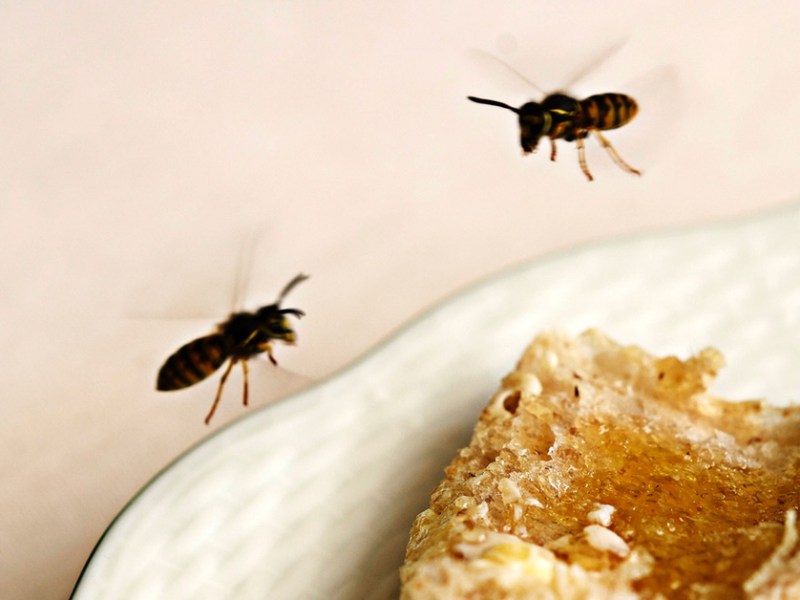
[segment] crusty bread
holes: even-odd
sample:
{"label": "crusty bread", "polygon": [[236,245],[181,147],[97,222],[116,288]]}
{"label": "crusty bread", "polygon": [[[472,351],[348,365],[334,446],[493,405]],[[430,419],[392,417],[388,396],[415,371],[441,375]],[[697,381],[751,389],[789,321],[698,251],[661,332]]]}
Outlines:
{"label": "crusty bread", "polygon": [[431,498],[430,508],[419,515],[413,525],[401,574],[403,599],[574,598],[800,598],[800,545],[794,519],[800,500],[800,408],[775,408],[756,401],[730,402],[711,396],[706,388],[724,362],[720,353],[711,347],[684,361],[674,357],[657,358],[636,347],[622,347],[593,329],[573,338],[551,332],[537,337],[481,414],[470,445],[457,454]]}

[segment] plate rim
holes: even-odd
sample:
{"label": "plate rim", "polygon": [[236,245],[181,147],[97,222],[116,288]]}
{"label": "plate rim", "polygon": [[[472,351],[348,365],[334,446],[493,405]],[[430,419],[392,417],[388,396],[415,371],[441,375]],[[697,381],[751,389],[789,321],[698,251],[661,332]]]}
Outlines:
{"label": "plate rim", "polygon": [[785,213],[800,211],[800,199],[796,195],[790,199],[765,207],[725,216],[712,216],[689,223],[678,223],[654,229],[646,229],[586,239],[576,243],[549,250],[541,254],[522,259],[471,280],[417,311],[367,349],[323,378],[273,401],[238,416],[194,442],[175,456],[153,474],[122,506],[104,529],[86,559],[69,595],[71,600],[79,593],[89,571],[101,554],[103,544],[120,521],[143,495],[147,493],[178,464],[231,429],[240,426],[242,422],[264,412],[271,412],[306,394],[312,394],[356,370],[361,365],[405,335],[408,330],[442,310],[452,303],[485,287],[542,264],[598,249],[635,242],[644,239],[656,239],[679,235],[689,235],[700,230],[714,232],[773,219]]}

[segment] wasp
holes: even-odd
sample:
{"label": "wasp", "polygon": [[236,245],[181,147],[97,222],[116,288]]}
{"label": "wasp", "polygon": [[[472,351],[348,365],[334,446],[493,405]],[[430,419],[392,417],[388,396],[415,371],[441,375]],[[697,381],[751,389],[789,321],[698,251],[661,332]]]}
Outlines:
{"label": "wasp", "polygon": [[605,93],[592,95],[582,101],[560,92],[547,95],[540,103],[528,102],[517,108],[498,101],[469,96],[468,99],[476,103],[496,106],[507,109],[517,114],[520,127],[520,143],[525,154],[535,152],[540,138],[545,137],[549,138],[551,147],[550,161],[556,161],[556,139],[562,139],[569,142],[576,142],[580,167],[589,181],[594,180],[586,161],[584,140],[590,133],[594,135],[619,167],[632,174],[641,175],[640,171],[632,167],[622,159],[601,131],[619,128],[630,122],[638,113],[638,105],[632,97],[619,93]]}
{"label": "wasp", "polygon": [[295,286],[309,278],[305,274],[297,274],[283,289],[274,303],[264,306],[253,312],[234,312],[222,323],[218,325],[214,333],[196,339],[182,346],[167,359],[160,369],[157,378],[157,391],[168,391],[186,388],[208,377],[228,361],[228,365],[221,377],[215,399],[204,422],[208,425],[218,406],[226,380],[235,364],[240,363],[244,374],[243,391],[243,405],[248,406],[248,372],[247,361],[254,356],[266,352],[272,364],[278,366],[272,351],[272,343],[277,341],[292,345],[296,340],[296,335],[286,316],[303,317],[305,313],[297,308],[280,308],[284,298]]}

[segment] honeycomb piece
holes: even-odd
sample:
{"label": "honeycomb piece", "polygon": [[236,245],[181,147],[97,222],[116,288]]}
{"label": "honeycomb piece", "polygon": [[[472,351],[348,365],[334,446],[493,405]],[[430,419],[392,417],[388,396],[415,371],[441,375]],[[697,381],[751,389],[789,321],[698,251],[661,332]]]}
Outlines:
{"label": "honeycomb piece", "polygon": [[554,332],[538,336],[482,412],[469,446],[461,450],[446,469],[446,477],[432,493],[430,508],[419,515],[413,525],[401,574],[403,600],[465,598],[621,598],[684,598],[689,599],[800,598],[800,547],[795,521],[800,498],[800,408],[775,408],[757,401],[728,402],[706,391],[724,361],[719,351],[709,348],[686,360],[653,357],[638,347],[618,345],[596,330],[589,330],[574,339]]}

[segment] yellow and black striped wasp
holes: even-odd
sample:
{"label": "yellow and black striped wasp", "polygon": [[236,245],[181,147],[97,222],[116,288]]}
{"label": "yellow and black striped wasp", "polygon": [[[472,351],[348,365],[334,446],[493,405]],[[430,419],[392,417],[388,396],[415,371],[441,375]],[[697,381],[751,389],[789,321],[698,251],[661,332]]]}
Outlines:
{"label": "yellow and black striped wasp", "polygon": [[[626,94],[609,92],[593,95],[581,100],[561,92],[547,94],[541,102],[528,102],[517,108],[502,102],[468,95],[469,100],[478,103],[505,108],[517,114],[520,128],[520,142],[525,155],[535,152],[541,138],[546,137],[550,140],[551,148],[550,159],[556,161],[556,140],[561,139],[577,143],[579,162],[582,171],[589,181],[593,180],[585,155],[585,138],[593,134],[618,166],[632,174],[641,175],[640,171],[632,167],[622,159],[601,131],[619,128],[629,123],[637,114],[638,106],[635,100]],[[505,65],[509,69],[522,78],[516,71]]]}
{"label": "yellow and black striped wasp", "polygon": [[186,388],[208,377],[228,361],[228,365],[221,378],[215,399],[204,423],[208,425],[218,406],[225,382],[235,364],[240,363],[244,374],[243,391],[243,405],[248,406],[248,373],[247,360],[265,351],[273,364],[278,365],[272,351],[272,343],[276,341],[292,345],[296,340],[296,334],[286,316],[303,317],[305,312],[295,308],[281,308],[285,296],[297,285],[309,278],[306,274],[298,274],[282,290],[274,303],[264,306],[253,312],[233,312],[226,321],[217,326],[216,332],[196,339],[181,347],[168,358],[159,370],[157,381],[157,391],[168,391]]}

